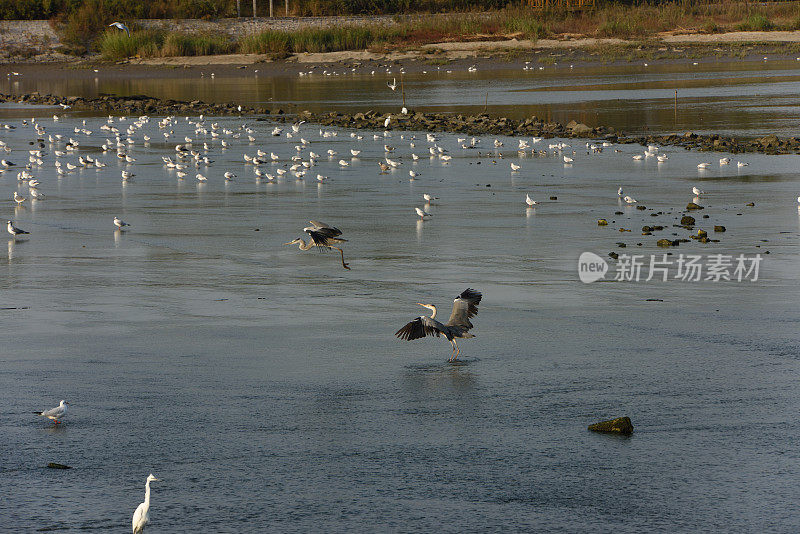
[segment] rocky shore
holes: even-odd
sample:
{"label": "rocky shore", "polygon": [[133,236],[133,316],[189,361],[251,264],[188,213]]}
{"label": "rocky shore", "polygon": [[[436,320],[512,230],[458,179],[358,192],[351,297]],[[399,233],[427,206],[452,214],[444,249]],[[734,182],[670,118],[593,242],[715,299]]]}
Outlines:
{"label": "rocky shore", "polygon": [[253,117],[257,120],[272,120],[279,122],[302,120],[326,126],[376,130],[393,129],[485,135],[555,138],[581,138],[600,139],[621,144],[652,144],[679,147],[689,150],[776,154],[800,153],[800,138],[781,138],[771,135],[755,139],[740,139],[713,134],[703,135],[693,133],[639,136],[628,136],[608,126],[591,127],[574,121],[564,124],[545,121],[535,116],[520,120],[482,114],[467,116],[459,114],[409,112],[405,114],[383,113],[374,110],[350,114],[338,112],[316,113],[305,111],[291,115],[280,109],[271,109],[264,107],[246,107],[232,103],[210,104],[198,100],[190,101],[163,100],[143,95],[129,96],[103,96],[92,98],[73,96],[42,95],[36,92],[21,95],[0,94],[0,103],[17,103],[69,108],[130,115],[192,115],[225,116],[236,115]]}

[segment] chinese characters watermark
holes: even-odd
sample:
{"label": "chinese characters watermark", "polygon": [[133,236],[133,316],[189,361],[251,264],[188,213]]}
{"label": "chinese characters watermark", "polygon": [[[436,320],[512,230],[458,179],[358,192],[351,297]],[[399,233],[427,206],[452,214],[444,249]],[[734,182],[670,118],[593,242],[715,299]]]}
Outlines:
{"label": "chinese characters watermark", "polygon": [[[726,281],[758,281],[759,269],[762,258],[760,254],[750,255],[740,254],[736,255],[714,254],[704,256],[700,255],[682,253],[677,255],[659,254],[647,255],[638,255],[620,254],[617,258],[613,280],[637,282],[642,281],[662,281],[677,280],[691,282],[709,281],[713,282]],[[578,270],[580,280],[586,284],[602,279],[610,270],[607,261],[592,252],[585,252],[579,257]]]}

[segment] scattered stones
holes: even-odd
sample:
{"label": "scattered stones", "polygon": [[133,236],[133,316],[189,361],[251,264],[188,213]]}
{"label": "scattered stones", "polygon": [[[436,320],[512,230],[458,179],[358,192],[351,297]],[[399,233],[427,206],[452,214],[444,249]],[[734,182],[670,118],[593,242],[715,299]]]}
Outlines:
{"label": "scattered stones", "polygon": [[714,231],[717,232],[724,232],[726,231],[726,227],[721,225],[715,225],[714,227]]}
{"label": "scattered stones", "polygon": [[631,435],[634,429],[630,418],[626,416],[610,420],[599,422],[588,426],[588,430],[596,432],[607,433],[617,433],[625,435]]}
{"label": "scattered stones", "polygon": [[600,226],[604,226],[608,225],[608,223],[606,219],[598,219],[597,224]]}
{"label": "scattered stones", "polygon": [[691,216],[683,216],[680,221],[680,225],[685,226],[693,226],[696,222],[695,218]]}
{"label": "scattered stones", "polygon": [[48,468],[55,469],[70,469],[73,467],[53,462],[49,462],[46,467]]}
{"label": "scattered stones", "polygon": [[707,231],[700,229],[697,234],[699,238],[700,237],[706,237],[707,235]]}
{"label": "scattered stones", "polygon": [[647,209],[646,206],[641,205],[637,205],[636,208],[638,210],[643,211]]}

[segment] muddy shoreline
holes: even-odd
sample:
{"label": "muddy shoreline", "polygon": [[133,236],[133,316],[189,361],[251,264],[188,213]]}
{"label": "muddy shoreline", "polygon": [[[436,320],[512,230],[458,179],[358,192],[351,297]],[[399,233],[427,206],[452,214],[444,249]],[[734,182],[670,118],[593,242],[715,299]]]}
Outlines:
{"label": "muddy shoreline", "polygon": [[280,108],[248,107],[232,103],[206,103],[199,100],[190,101],[162,100],[143,95],[121,97],[108,95],[95,98],[69,96],[43,95],[35,92],[20,95],[0,94],[0,103],[11,103],[37,105],[114,114],[137,115],[182,115],[239,116],[278,122],[293,122],[299,120],[326,126],[368,130],[397,130],[460,133],[471,135],[486,135],[553,138],[581,138],[607,141],[622,144],[658,145],[684,148],[690,150],[743,153],[785,154],[800,153],[800,138],[780,138],[774,135],[753,139],[734,138],[711,134],[703,135],[692,133],[639,136],[630,136],[609,126],[590,126],[572,121],[566,124],[543,120],[535,116],[520,120],[492,116],[485,113],[467,116],[459,114],[409,112],[405,114],[385,113],[370,110],[351,114],[338,112],[316,113],[308,111],[289,113]]}

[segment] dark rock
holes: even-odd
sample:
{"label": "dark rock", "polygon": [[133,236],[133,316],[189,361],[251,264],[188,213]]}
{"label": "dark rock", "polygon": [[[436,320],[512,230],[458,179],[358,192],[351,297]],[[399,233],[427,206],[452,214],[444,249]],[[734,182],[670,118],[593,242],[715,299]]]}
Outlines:
{"label": "dark rock", "polygon": [[552,200],[558,200],[558,197],[556,196],[550,196],[549,199]]}
{"label": "dark rock", "polygon": [[608,223],[606,219],[599,219],[597,223],[599,226],[603,226],[608,225]]}
{"label": "dark rock", "polygon": [[752,202],[748,203],[745,205],[749,207],[753,207],[756,205]]}
{"label": "dark rock", "polygon": [[686,209],[689,210],[699,210],[704,209],[703,207],[693,202],[689,202],[687,205]]}
{"label": "dark rock", "polygon": [[70,469],[73,467],[62,464],[51,462],[47,464],[47,468],[56,469]]}
{"label": "dark rock", "polygon": [[631,435],[634,429],[631,421],[629,417],[622,417],[611,420],[603,421],[588,426],[588,430],[596,432],[609,433],[617,433],[625,435]]}
{"label": "dark rock", "polygon": [[714,231],[717,232],[724,232],[726,231],[726,227],[721,225],[715,225],[714,227]]}
{"label": "dark rock", "polygon": [[657,246],[664,247],[677,246],[679,245],[679,241],[677,240],[661,239],[656,242]]}
{"label": "dark rock", "polygon": [[700,237],[705,237],[707,236],[707,232],[704,230],[700,229],[697,234],[699,238]]}
{"label": "dark rock", "polygon": [[681,226],[691,226],[695,224],[696,220],[691,216],[683,216],[680,221]]}
{"label": "dark rock", "polygon": [[611,252],[607,255],[610,257],[614,259],[618,259],[619,255],[619,254],[615,252]]}

